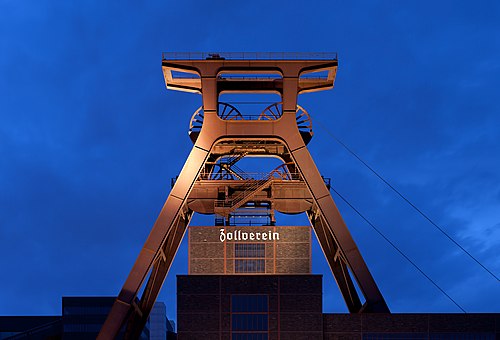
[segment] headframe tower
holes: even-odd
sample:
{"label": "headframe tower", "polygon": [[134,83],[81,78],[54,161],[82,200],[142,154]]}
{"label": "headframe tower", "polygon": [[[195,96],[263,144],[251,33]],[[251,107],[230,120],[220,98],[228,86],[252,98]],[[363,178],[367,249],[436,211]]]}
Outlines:
{"label": "headframe tower", "polygon": [[[274,223],[274,211],[285,213],[306,213],[349,311],[353,313],[370,312],[389,312],[387,305],[357,247],[331,196],[328,188],[318,170],[306,146],[312,137],[312,124],[309,114],[297,104],[298,94],[333,89],[338,63],[336,53],[163,53],[162,66],[167,89],[198,93],[202,95],[202,106],[192,115],[189,133],[194,145],[128,277],[125,282],[97,339],[114,339],[126,323],[126,338],[137,338],[145,324],[194,212],[219,215],[217,225],[223,225],[241,209],[248,205],[264,207],[270,214],[270,223]],[[240,113],[237,107],[219,100],[222,93],[275,93],[280,95],[281,101],[269,106],[258,115],[250,116]],[[246,156],[277,157],[283,161],[283,165],[272,172],[259,178],[249,178],[238,172],[235,163]],[[364,299],[363,304],[355,286],[355,281]],[[137,296],[144,286],[142,296]]]}

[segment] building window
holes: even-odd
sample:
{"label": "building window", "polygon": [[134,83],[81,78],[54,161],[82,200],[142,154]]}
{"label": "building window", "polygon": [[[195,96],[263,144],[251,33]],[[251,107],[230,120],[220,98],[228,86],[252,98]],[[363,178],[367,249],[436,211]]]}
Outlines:
{"label": "building window", "polygon": [[234,243],[235,265],[235,273],[265,273],[265,243],[251,243],[247,244],[241,243]]}
{"label": "building window", "polygon": [[268,295],[233,295],[231,298],[231,336],[232,340],[268,340],[268,323],[269,319],[268,310]]}
{"label": "building window", "polygon": [[247,244],[243,243],[235,243],[235,257],[240,258],[264,258],[265,256],[265,244],[263,243],[251,243]]}

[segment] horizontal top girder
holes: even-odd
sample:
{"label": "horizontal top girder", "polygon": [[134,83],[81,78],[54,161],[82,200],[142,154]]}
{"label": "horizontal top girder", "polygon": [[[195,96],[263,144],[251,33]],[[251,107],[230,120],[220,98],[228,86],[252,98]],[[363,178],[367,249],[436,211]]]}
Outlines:
{"label": "horizontal top girder", "polygon": [[162,59],[175,60],[251,60],[337,60],[337,52],[162,52]]}
{"label": "horizontal top girder", "polygon": [[216,79],[218,92],[275,92],[282,93],[284,80],[298,80],[297,93],[311,92],[331,89],[334,84],[338,62],[336,53],[253,53],[249,54],[240,53],[163,53],[162,67],[167,88],[187,92],[202,93],[203,84],[202,79]]}

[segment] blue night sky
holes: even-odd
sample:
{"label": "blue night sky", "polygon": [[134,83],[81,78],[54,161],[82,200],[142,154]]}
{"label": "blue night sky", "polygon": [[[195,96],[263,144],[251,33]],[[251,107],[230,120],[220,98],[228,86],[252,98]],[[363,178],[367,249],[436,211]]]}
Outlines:
{"label": "blue night sky", "polygon": [[[60,315],[61,296],[117,295],[169,192],[171,178],[178,174],[192,146],[187,134],[190,117],[202,102],[199,95],[166,90],[161,70],[161,51],[338,51],[339,67],[335,90],[302,95],[298,100],[312,116],[316,133],[308,147],[322,175],[332,178],[334,187],[371,220],[468,312],[500,312],[500,284],[414,211],[334,141],[318,124],[324,125],[392,183],[492,271],[500,276],[500,3],[496,1],[312,1],[307,3],[294,1],[181,1],[117,2],[113,4],[103,1],[0,1],[0,315]],[[458,308],[411,266],[346,205],[334,197],[392,312],[460,312]],[[317,243],[313,247],[313,272],[324,274],[324,311],[345,313],[346,309]],[[187,272],[187,249],[183,242],[159,299],[167,303],[168,316],[175,318],[175,275]],[[278,224],[300,224],[306,221],[305,216],[279,219]],[[193,225],[207,220],[195,218]]]}

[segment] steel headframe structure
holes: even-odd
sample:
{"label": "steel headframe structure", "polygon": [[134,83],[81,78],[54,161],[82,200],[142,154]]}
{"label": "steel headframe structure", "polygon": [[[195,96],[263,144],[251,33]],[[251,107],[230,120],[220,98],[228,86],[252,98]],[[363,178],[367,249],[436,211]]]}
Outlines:
{"label": "steel headframe structure", "polygon": [[[297,94],[333,89],[338,63],[336,53],[163,53],[162,67],[167,88],[202,94],[202,107],[193,114],[189,132],[194,145],[153,227],[100,332],[98,339],[113,339],[125,328],[125,338],[134,339],[139,337],[162,286],[193,213],[217,214],[227,222],[230,216],[250,202],[266,202],[271,209],[285,213],[306,212],[349,311],[353,313],[370,312],[389,312],[387,305],[339,212],[306,146],[312,136],[312,124],[308,113],[297,104]],[[278,93],[281,97],[281,102],[270,105],[258,116],[244,116],[232,105],[219,102],[219,96],[226,92],[241,93]],[[283,162],[282,168],[258,179],[250,178],[238,172],[235,163],[245,156],[279,157]],[[364,298],[362,303],[352,277],[355,281]],[[145,283],[142,296],[137,296]],[[274,213],[270,217],[274,223]]]}

